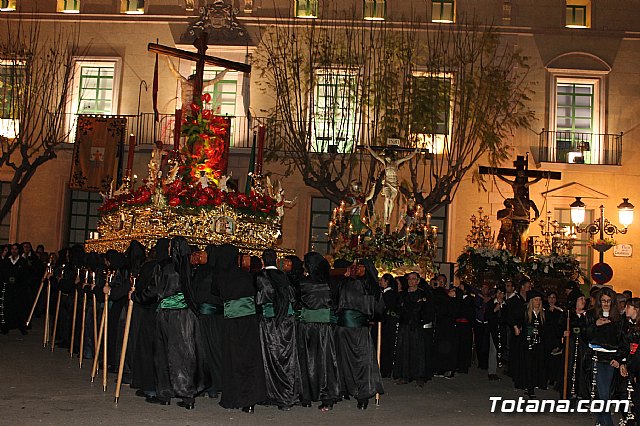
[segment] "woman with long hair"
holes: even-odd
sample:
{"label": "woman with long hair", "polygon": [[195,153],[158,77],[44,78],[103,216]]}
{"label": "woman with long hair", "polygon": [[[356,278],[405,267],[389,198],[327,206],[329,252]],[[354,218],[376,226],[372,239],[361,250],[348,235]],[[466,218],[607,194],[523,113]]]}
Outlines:
{"label": "woman with long hair", "polygon": [[[586,335],[591,353],[593,373],[591,387],[591,398],[607,401],[611,393],[616,371],[619,367],[619,359],[616,355],[621,343],[622,320],[620,322],[619,310],[614,306],[616,293],[608,287],[603,287],[595,296],[595,308],[587,314],[587,320]],[[602,425],[613,426],[613,422],[610,412],[597,414],[597,423]]]}
{"label": "woman with long hair", "polygon": [[[546,389],[546,377],[544,343],[545,335],[544,336],[545,313],[542,304],[542,293],[535,290],[527,291],[527,300],[524,313],[519,322],[515,327],[515,335],[521,337],[521,352],[522,362],[519,366],[521,371],[517,376],[522,382],[520,384],[528,396],[535,397],[535,388]],[[515,387],[519,387],[517,383]]]}

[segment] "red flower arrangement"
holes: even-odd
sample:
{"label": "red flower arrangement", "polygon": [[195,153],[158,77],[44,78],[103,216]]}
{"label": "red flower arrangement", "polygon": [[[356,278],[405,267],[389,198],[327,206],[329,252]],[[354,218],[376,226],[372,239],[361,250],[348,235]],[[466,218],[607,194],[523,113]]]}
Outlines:
{"label": "red flower arrangement", "polygon": [[137,190],[108,199],[98,208],[98,211],[103,212],[109,212],[115,210],[121,205],[136,206],[140,206],[148,204],[151,200],[151,192],[147,186],[140,186]]}

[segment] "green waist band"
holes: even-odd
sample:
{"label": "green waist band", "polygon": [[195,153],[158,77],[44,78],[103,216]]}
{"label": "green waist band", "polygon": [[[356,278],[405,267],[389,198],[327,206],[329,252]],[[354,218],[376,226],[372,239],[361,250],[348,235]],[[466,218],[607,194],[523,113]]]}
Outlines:
{"label": "green waist band", "polygon": [[331,313],[329,308],[322,309],[312,309],[302,308],[300,319],[302,322],[309,323],[331,323]]}
{"label": "green waist band", "polygon": [[253,296],[250,296],[224,302],[224,318],[236,318],[243,317],[256,314],[255,302]]}
{"label": "green waist band", "polygon": [[224,306],[217,304],[203,303],[199,305],[199,310],[200,314],[205,315],[222,315],[224,312]]}
{"label": "green waist band", "polygon": [[351,328],[358,328],[368,326],[368,317],[359,311],[347,309],[342,311],[338,314],[338,318],[337,325],[339,326]]}
{"label": "green waist band", "polygon": [[[273,303],[269,302],[262,304],[262,309],[263,317],[268,318],[274,318],[275,316],[275,312]],[[294,313],[293,307],[291,303],[290,304],[289,302],[287,315],[293,315]]]}
{"label": "green waist band", "polygon": [[159,304],[158,309],[186,309],[187,307],[183,293],[180,292],[168,297],[161,300]]}

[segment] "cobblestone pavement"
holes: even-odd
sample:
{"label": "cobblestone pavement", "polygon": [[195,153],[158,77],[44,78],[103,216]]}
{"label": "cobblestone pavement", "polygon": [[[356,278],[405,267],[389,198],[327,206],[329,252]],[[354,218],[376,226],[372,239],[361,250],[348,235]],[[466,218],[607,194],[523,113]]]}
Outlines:
{"label": "cobblestone pavement", "polygon": [[[119,404],[114,405],[115,375],[110,374],[107,393],[103,393],[101,380],[90,384],[90,362],[85,362],[80,370],[78,366],[78,358],[70,358],[68,351],[61,348],[52,353],[50,349],[42,349],[42,320],[36,320],[32,332],[24,337],[14,330],[7,335],[0,335],[0,425],[74,425],[78,424],[123,425],[169,424],[174,425],[294,425],[317,424],[354,425],[514,425],[523,423],[581,425],[594,424],[594,420],[587,414],[491,414],[489,395],[516,399],[524,394],[514,391],[508,378],[495,382],[489,382],[485,373],[473,368],[468,375],[457,375],[454,379],[434,378],[421,389],[412,384],[398,386],[385,379],[385,393],[381,398],[380,406],[370,405],[367,411],[357,411],[355,401],[345,401],[336,405],[334,411],[322,413],[315,408],[294,407],[290,412],[282,412],[273,407],[256,407],[255,414],[249,415],[237,410],[226,410],[218,406],[217,400],[198,397],[195,410],[187,411],[174,404],[162,407],[145,403],[143,398],[136,397],[133,390],[124,385]],[[557,394],[550,391],[539,391],[539,398],[555,399]]]}

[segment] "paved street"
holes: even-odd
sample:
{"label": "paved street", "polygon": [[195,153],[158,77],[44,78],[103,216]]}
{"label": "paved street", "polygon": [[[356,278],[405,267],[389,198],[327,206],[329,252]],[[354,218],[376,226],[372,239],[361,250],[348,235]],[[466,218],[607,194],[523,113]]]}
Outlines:
{"label": "paved street", "polygon": [[[352,425],[416,425],[420,424],[449,425],[512,425],[526,422],[540,424],[547,422],[570,425],[588,425],[594,423],[587,414],[491,414],[489,395],[516,398],[523,394],[513,390],[509,380],[504,379],[499,382],[489,382],[485,375],[474,369],[467,375],[461,375],[452,380],[436,377],[421,390],[412,384],[399,386],[385,380],[386,392],[379,407],[371,406],[364,412],[357,410],[353,400],[337,404],[332,412],[322,413],[314,408],[296,407],[289,412],[283,412],[271,407],[257,407],[254,415],[223,409],[213,399],[197,398],[195,411],[187,411],[174,405],[163,407],[147,404],[125,385],[118,406],[114,404],[115,375],[110,375],[108,392],[103,394],[101,383],[90,384],[89,375],[90,364],[86,363],[79,370],[77,358],[71,359],[63,349],[56,349],[55,354],[42,348],[41,320],[35,320],[34,329],[24,338],[16,331],[0,336],[0,425],[63,425],[82,424],[127,425],[160,424],[185,425],[225,424],[236,425],[278,425],[329,424]],[[555,398],[556,394],[550,391],[538,393],[540,398]]]}

